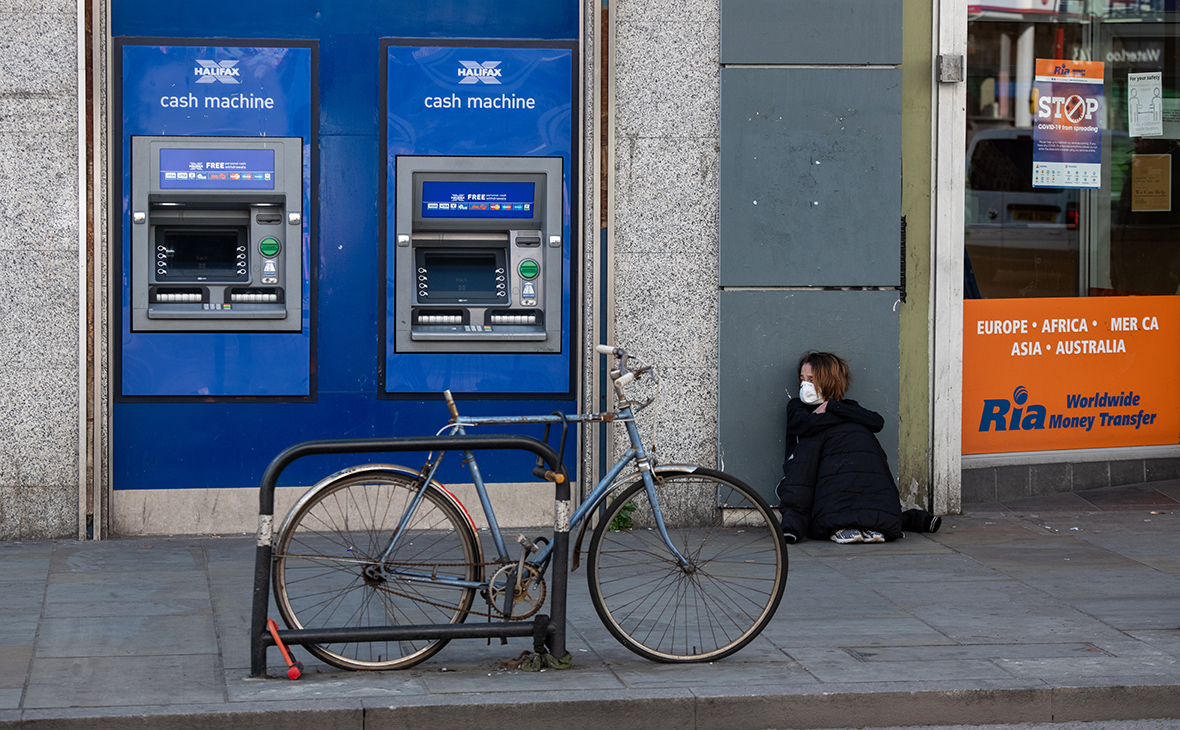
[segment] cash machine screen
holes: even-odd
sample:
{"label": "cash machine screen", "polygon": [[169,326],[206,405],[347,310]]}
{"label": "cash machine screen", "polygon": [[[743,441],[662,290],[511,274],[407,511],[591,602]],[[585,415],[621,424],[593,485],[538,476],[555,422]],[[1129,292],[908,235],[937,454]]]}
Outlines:
{"label": "cash machine screen", "polygon": [[247,273],[247,251],[245,230],[240,228],[210,229],[160,227],[157,233],[156,259],[157,279],[192,281],[244,281]]}
{"label": "cash machine screen", "polygon": [[504,219],[532,219],[535,213],[535,182],[427,181],[422,182],[421,217],[426,218],[481,218]]}
{"label": "cash machine screen", "polygon": [[434,251],[427,250],[418,252],[419,277],[418,288],[419,301],[423,303],[504,303],[508,301],[506,283],[504,254],[502,250],[468,251]]}
{"label": "cash machine screen", "polygon": [[273,149],[200,149],[162,148],[159,152],[160,189],[193,190],[273,190],[275,186],[275,153]]}

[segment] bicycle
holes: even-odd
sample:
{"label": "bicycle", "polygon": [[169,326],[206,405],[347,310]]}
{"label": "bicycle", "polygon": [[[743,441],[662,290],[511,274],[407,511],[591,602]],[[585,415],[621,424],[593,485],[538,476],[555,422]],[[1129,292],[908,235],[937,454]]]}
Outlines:
{"label": "bicycle", "polygon": [[[630,650],[649,659],[664,662],[705,662],[727,657],[750,643],[771,620],[782,598],[787,574],[787,553],[778,522],[765,500],[741,481],[722,472],[694,465],[656,465],[640,439],[634,416],[656,400],[629,401],[624,389],[644,377],[659,385],[656,369],[622,349],[601,345],[595,349],[619,360],[610,373],[618,409],[608,413],[513,417],[463,417],[449,391],[443,393],[452,418],[439,434],[464,435],[468,428],[484,425],[545,424],[545,440],[552,425],[562,424],[562,447],[569,423],[616,422],[624,423],[631,444],[571,516],[558,507],[554,523],[579,528],[572,569],[577,570],[582,541],[594,513],[602,508],[588,547],[587,574],[593,606],[611,634]],[[519,537],[520,557],[511,559],[473,452],[463,451],[463,463],[471,474],[495,550],[495,558],[487,561],[478,529],[464,505],[433,477],[446,452],[438,451],[418,470],[388,463],[353,466],[324,478],[299,499],[280,528],[273,553],[273,587],[280,614],[290,629],[462,623],[469,615],[520,621],[538,612],[545,600],[545,575],[552,554],[549,540]],[[446,637],[393,641],[351,641],[305,645],[319,659],[341,668],[360,670],[408,668],[434,655],[450,641]],[[539,467],[533,473],[556,482],[565,476]],[[637,473],[620,476],[633,463]]]}

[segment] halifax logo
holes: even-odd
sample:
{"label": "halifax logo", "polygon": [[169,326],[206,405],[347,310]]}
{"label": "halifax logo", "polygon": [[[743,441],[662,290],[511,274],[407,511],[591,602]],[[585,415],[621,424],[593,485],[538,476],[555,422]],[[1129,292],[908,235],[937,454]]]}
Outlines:
{"label": "halifax logo", "polygon": [[501,84],[500,78],[503,70],[498,67],[502,61],[486,61],[481,63],[476,61],[461,61],[461,66],[458,70],[458,74],[461,78],[459,84],[477,84],[481,82],[485,84]]}
{"label": "halifax logo", "polygon": [[240,69],[235,67],[239,60],[212,61],[197,59],[199,66],[194,69],[194,74],[198,76],[197,83],[209,84],[219,82],[227,84],[239,84]]}

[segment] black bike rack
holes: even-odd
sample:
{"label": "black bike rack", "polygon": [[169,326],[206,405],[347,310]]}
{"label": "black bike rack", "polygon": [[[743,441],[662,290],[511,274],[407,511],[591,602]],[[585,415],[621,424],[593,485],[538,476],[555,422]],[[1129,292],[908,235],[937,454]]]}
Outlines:
{"label": "black bike rack", "polygon": [[569,547],[570,484],[563,465],[555,450],[544,442],[531,437],[511,435],[459,436],[322,440],[308,441],[293,445],[279,454],[267,467],[260,488],[259,520],[251,624],[251,677],[266,676],[266,649],[276,644],[267,627],[274,527],[274,493],[279,475],[292,463],[307,456],[364,453],[500,450],[522,450],[534,453],[549,466],[550,471],[562,477],[555,484],[555,517],[554,542],[550,563],[553,567],[550,605],[551,615],[537,614],[533,621],[498,622],[475,624],[443,624],[348,628],[328,628],[278,631],[279,637],[285,644],[316,644],[349,641],[369,641],[427,639],[534,637],[534,650],[539,653],[547,647],[549,653],[559,658],[566,656],[565,625]]}

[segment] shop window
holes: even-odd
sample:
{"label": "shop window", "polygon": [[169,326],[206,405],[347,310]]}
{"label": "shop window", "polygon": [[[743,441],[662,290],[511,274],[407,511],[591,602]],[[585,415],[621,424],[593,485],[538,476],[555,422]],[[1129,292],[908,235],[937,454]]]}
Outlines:
{"label": "shop window", "polygon": [[[968,43],[965,233],[966,296],[988,298],[1066,297],[1112,295],[1174,295],[1180,293],[1180,201],[1174,201],[1173,181],[1180,142],[1180,15],[1162,0],[1082,2],[1063,0],[999,0],[971,8]],[[1099,189],[1033,188],[1031,180],[1035,99],[1034,63],[1039,58],[1104,61],[1105,73],[1102,131],[1102,180]],[[1129,94],[1128,73],[1161,72],[1160,112],[1165,120],[1164,135],[1131,137],[1128,133],[1128,112],[1147,111],[1154,98],[1144,102]],[[1149,182],[1157,197],[1146,205],[1138,195]]]}

